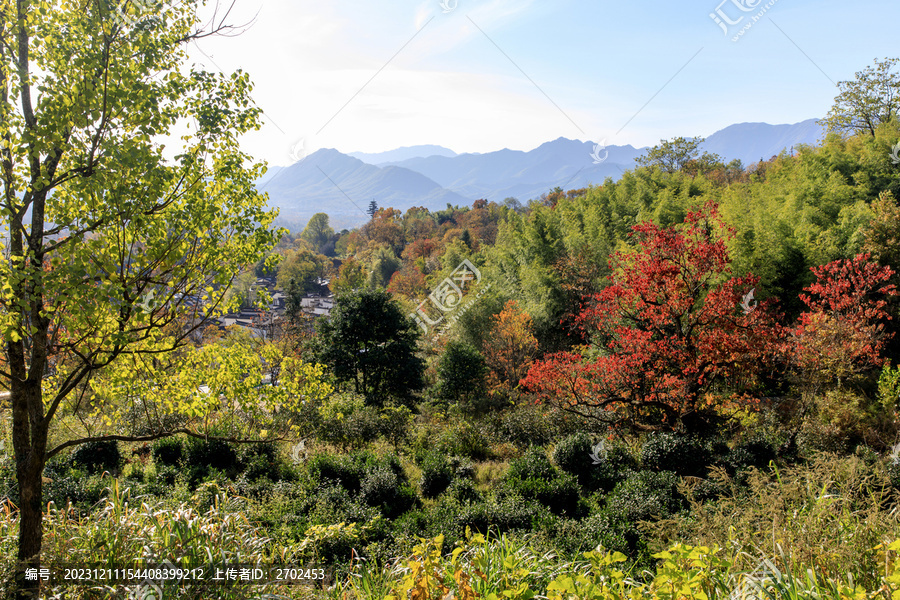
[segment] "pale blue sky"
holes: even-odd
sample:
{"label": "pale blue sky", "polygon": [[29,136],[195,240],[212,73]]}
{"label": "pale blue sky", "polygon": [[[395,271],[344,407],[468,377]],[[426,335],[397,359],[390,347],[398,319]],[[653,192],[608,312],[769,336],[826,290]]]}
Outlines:
{"label": "pale blue sky", "polygon": [[[894,0],[688,0],[678,2],[585,0],[237,0],[235,21],[258,17],[250,29],[238,37],[205,40],[191,47],[191,58],[211,69],[247,70],[255,83],[254,98],[267,114],[265,128],[244,140],[247,152],[274,165],[284,165],[317,148],[332,147],[345,152],[375,152],[416,144],[439,144],[460,152],[487,152],[503,148],[526,150],[558,137],[640,146],[677,136],[708,135],[730,124],[744,122],[792,123],[826,114],[836,93],[834,82],[850,78],[877,58],[900,55],[900,3]],[[735,22],[726,35],[709,14]],[[735,42],[731,38],[750,22],[752,26]]]}

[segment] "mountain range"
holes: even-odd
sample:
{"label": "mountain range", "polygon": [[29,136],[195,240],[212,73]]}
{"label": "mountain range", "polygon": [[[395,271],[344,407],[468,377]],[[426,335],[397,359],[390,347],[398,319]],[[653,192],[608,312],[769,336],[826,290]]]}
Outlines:
{"label": "mountain range", "polygon": [[[300,230],[314,213],[325,211],[336,229],[361,225],[369,218],[365,211],[373,199],[380,207],[392,207],[404,211],[413,206],[423,206],[431,210],[440,210],[449,205],[468,205],[480,198],[499,202],[513,196],[524,204],[557,187],[569,190],[600,184],[607,178],[618,179],[648,149],[624,145],[605,146],[560,137],[527,152],[505,149],[493,152],[457,154],[449,149],[434,145],[406,147],[380,153],[342,153],[333,149],[321,149],[290,166],[271,168],[258,183],[258,189],[269,194],[270,205],[281,209],[279,222],[292,229]],[[744,123],[732,125],[709,136],[700,149],[720,155],[726,162],[737,158],[746,166],[802,144],[815,145],[825,134],[816,118],[790,125],[772,125],[764,123]]]}

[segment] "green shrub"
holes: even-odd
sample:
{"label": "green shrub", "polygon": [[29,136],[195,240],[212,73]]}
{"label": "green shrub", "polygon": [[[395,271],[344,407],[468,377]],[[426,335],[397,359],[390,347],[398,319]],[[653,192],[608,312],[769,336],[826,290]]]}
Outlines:
{"label": "green shrub", "polygon": [[626,555],[634,557],[642,541],[638,530],[627,530],[622,521],[613,517],[612,513],[605,510],[584,519],[561,519],[546,533],[550,535],[548,543],[556,548],[559,552],[569,555],[578,555],[583,552],[593,550],[600,545],[605,551],[616,552],[621,552]]}
{"label": "green shrub", "polygon": [[449,463],[456,478],[460,478],[474,480],[475,478],[475,469],[473,464],[467,459],[459,457],[451,457]]}
{"label": "green shrub", "polygon": [[367,450],[361,450],[353,453],[343,455],[321,454],[313,456],[307,464],[307,472],[313,485],[323,485],[330,481],[338,483],[352,494],[357,494],[361,489],[362,483],[368,474],[380,468],[385,468],[392,472],[402,484],[408,484],[405,474],[399,460],[396,455],[388,454],[381,456]]}
{"label": "green shrub", "polygon": [[422,474],[419,482],[419,486],[423,497],[428,498],[435,498],[446,490],[453,480],[453,469],[450,463],[445,456],[439,453],[430,453],[423,461],[421,466],[422,470]]}
{"label": "green shrub", "polygon": [[154,481],[158,481],[161,485],[166,487],[173,486],[180,472],[178,467],[171,465],[156,466],[156,473]]}
{"label": "green shrub", "polygon": [[395,518],[412,507],[417,499],[415,492],[397,473],[388,466],[382,465],[370,471],[361,483],[360,498],[366,505],[377,508],[388,518]]}
{"label": "green shrub", "polygon": [[155,442],[152,447],[152,453],[155,463],[158,465],[177,466],[181,462],[184,457],[184,445],[181,438],[173,436],[160,439]]}
{"label": "green shrub", "polygon": [[531,445],[545,445],[550,443],[558,432],[559,427],[554,418],[543,408],[529,405],[512,407],[499,415],[495,421],[495,429],[500,440],[511,443],[520,448],[526,448]]}
{"label": "green shrub", "polygon": [[900,444],[898,444],[893,447],[891,455],[888,457],[887,466],[887,474],[890,484],[896,489],[900,490]]}
{"label": "green shrub", "polygon": [[550,516],[545,508],[534,502],[529,501],[519,496],[507,496],[485,502],[477,502],[459,506],[456,518],[456,532],[464,532],[466,527],[470,527],[474,531],[487,533],[489,528],[499,532],[505,532],[518,530],[529,531],[542,528],[542,524],[549,520]]}
{"label": "green shrub", "polygon": [[353,498],[346,488],[334,482],[328,482],[313,491],[309,499],[308,521],[312,524],[331,524],[343,522],[348,523],[366,523],[380,513],[377,508],[367,506]]}
{"label": "green shrub", "polygon": [[675,473],[663,471],[659,472],[641,471],[632,473],[627,479],[619,483],[606,498],[606,507],[613,514],[619,516],[627,523],[635,523],[646,520],[656,520],[671,516],[683,507],[683,499],[677,490],[679,479]]}
{"label": "green shrub", "polygon": [[577,476],[591,471],[594,465],[591,457],[592,447],[590,436],[586,433],[580,432],[565,438],[555,445],[552,455],[552,460],[560,469]]}
{"label": "green shrub", "polygon": [[476,488],[474,482],[469,479],[461,478],[456,478],[444,492],[447,496],[463,504],[479,502],[483,501],[483,498]]}
{"label": "green shrub", "polygon": [[241,474],[234,480],[234,490],[236,494],[243,497],[261,500],[267,498],[273,489],[274,483],[271,479],[264,477],[250,478],[246,472]]}
{"label": "green shrub", "polygon": [[12,453],[0,453],[0,505],[6,499],[10,500],[18,506],[19,500],[18,483],[16,477],[16,468],[14,459]]}
{"label": "green shrub", "polygon": [[552,465],[542,449],[532,446],[522,457],[512,460],[503,480],[502,488],[503,494],[517,495],[528,500],[536,501],[556,514],[566,514],[570,516],[577,516],[585,510],[580,500],[580,488],[574,476],[568,473],[561,472]]}
{"label": "green shrub", "polygon": [[557,444],[552,455],[554,463],[561,469],[575,476],[582,487],[587,490],[603,490],[610,491],[623,476],[624,472],[635,467],[635,462],[626,449],[622,446],[609,444],[603,441],[595,445],[591,444],[590,437],[583,431],[565,438]]}
{"label": "green shrub", "polygon": [[238,452],[238,465],[244,477],[251,481],[256,481],[260,479],[266,479],[273,482],[283,479],[289,475],[290,470],[279,452],[277,444],[271,440],[265,442],[243,445]]}
{"label": "green shrub", "polygon": [[576,517],[580,516],[586,512],[585,504],[580,500],[580,488],[573,475],[566,473],[561,473],[549,480],[534,477],[525,479],[510,478],[505,481],[505,493],[520,496],[525,499],[535,501],[547,508],[555,514]]}
{"label": "green shrub", "polygon": [[656,471],[670,471],[683,476],[704,476],[711,459],[708,449],[696,437],[667,432],[649,434],[644,442],[641,453],[641,461],[644,468]]}
{"label": "green shrub", "polygon": [[759,469],[763,469],[767,468],[770,462],[776,458],[776,450],[773,444],[766,440],[759,438],[752,438],[741,442],[732,449],[728,454],[725,460],[726,469],[731,476],[738,472],[753,467]]}
{"label": "green shrub", "polygon": [[363,466],[348,455],[323,454],[314,455],[307,464],[308,473],[312,481],[318,484],[329,482],[337,483],[349,492],[354,493],[359,491],[363,475]]}
{"label": "green shrub", "polygon": [[77,447],[73,453],[71,461],[74,467],[82,468],[90,474],[100,474],[106,471],[114,474],[118,471],[122,458],[117,442],[113,440],[99,440],[85,443]]}
{"label": "green shrub", "polygon": [[441,433],[437,441],[436,450],[445,454],[465,457],[475,460],[484,460],[491,457],[491,443],[489,434],[479,425],[468,421],[460,420],[452,423]]}
{"label": "green shrub", "polygon": [[386,436],[395,438],[401,433],[395,430],[409,414],[389,406],[382,409],[376,406],[367,405],[364,397],[353,393],[336,394],[323,403],[318,412],[319,418],[316,429],[316,436],[323,441],[341,446],[346,449],[353,448],[361,448],[378,438],[383,432]]}
{"label": "green shrub", "polygon": [[509,464],[509,468],[505,475],[506,479],[517,479],[522,480],[532,478],[537,478],[549,481],[555,478],[558,472],[551,463],[542,447],[535,446],[530,446],[522,456],[511,460]]}
{"label": "green shrub", "polygon": [[239,469],[237,455],[231,444],[220,440],[190,438],[186,448],[186,459],[189,466],[196,467],[200,466],[223,471],[234,475]]}
{"label": "green shrub", "polygon": [[44,476],[47,480],[43,489],[43,503],[53,502],[57,508],[63,509],[71,502],[73,506],[83,513],[89,512],[92,506],[101,500],[106,494],[106,489],[113,480],[107,476],[97,475],[85,476],[61,461],[52,461],[45,467]]}
{"label": "green shrub", "polygon": [[464,407],[478,411],[483,411],[491,406],[486,390],[485,379],[488,370],[485,360],[479,351],[473,345],[457,340],[451,340],[446,346],[437,364],[437,375],[438,381],[435,387],[435,392],[438,397],[448,402],[457,403]]}
{"label": "green shrub", "polygon": [[568,543],[575,545],[592,543],[601,545],[607,550],[621,552],[633,560],[641,568],[646,568],[651,562],[648,546],[648,537],[638,524],[643,521],[654,521],[670,517],[683,507],[683,499],[677,491],[678,476],[671,472],[640,471],[631,473],[627,479],[619,483],[606,498],[606,506],[597,513],[583,522],[584,535],[571,537]]}
{"label": "green shrub", "polygon": [[409,407],[402,405],[387,404],[379,410],[379,435],[396,447],[406,442],[409,432],[409,426],[412,419],[412,412]]}

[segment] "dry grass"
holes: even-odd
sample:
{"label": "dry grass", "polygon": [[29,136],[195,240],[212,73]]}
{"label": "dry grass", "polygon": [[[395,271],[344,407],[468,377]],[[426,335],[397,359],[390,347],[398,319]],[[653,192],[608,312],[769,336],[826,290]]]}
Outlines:
{"label": "dry grass", "polygon": [[831,578],[845,578],[850,573],[862,586],[877,586],[875,574],[884,567],[883,544],[896,539],[900,526],[900,494],[889,486],[883,464],[869,464],[856,456],[840,457],[823,453],[806,465],[765,472],[752,471],[748,479],[749,489],[741,489],[720,470],[714,475],[727,492],[716,502],[702,504],[694,503],[690,514],[645,527],[653,532],[658,550],[676,540],[692,544],[724,546],[732,542],[750,557],[774,557],[775,563],[782,550],[796,563],[812,567],[820,575]]}
{"label": "dry grass", "polygon": [[484,493],[490,490],[494,485],[505,473],[509,467],[508,461],[485,461],[474,464],[476,489],[480,492]]}

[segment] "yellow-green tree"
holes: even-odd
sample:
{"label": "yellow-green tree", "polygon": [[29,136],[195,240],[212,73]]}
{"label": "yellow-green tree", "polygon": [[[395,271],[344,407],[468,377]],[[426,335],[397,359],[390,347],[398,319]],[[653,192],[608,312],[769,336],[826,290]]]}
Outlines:
{"label": "yellow-green tree", "polygon": [[[255,264],[279,237],[270,227],[274,216],[253,184],[264,171],[239,150],[239,136],[258,127],[260,112],[250,98],[251,83],[245,74],[212,74],[187,65],[186,43],[228,28],[220,21],[201,31],[197,11],[200,0],[155,3],[0,0],[0,220],[5,229],[0,266],[0,332],[4,345],[0,384],[10,391],[16,472],[20,493],[17,585],[19,597],[35,597],[37,583],[24,580],[24,567],[38,564],[41,549],[42,473],[47,460],[67,447],[93,439],[150,440],[172,433],[165,429],[130,429],[130,424],[110,417],[83,436],[48,446],[50,428],[65,415],[119,415],[133,402],[155,403],[190,420],[214,408],[218,399],[196,397],[200,376],[182,371],[196,365],[190,353],[180,362],[169,357],[208,316],[224,308],[223,297],[237,271]],[[181,381],[180,393],[166,406],[162,390],[172,391],[175,383],[136,391],[101,382],[135,369],[154,373],[171,366],[171,372],[156,382]],[[239,370],[254,366],[251,359],[233,360],[226,355],[214,358],[236,382]],[[176,156],[163,152],[161,139],[186,124]]]}

